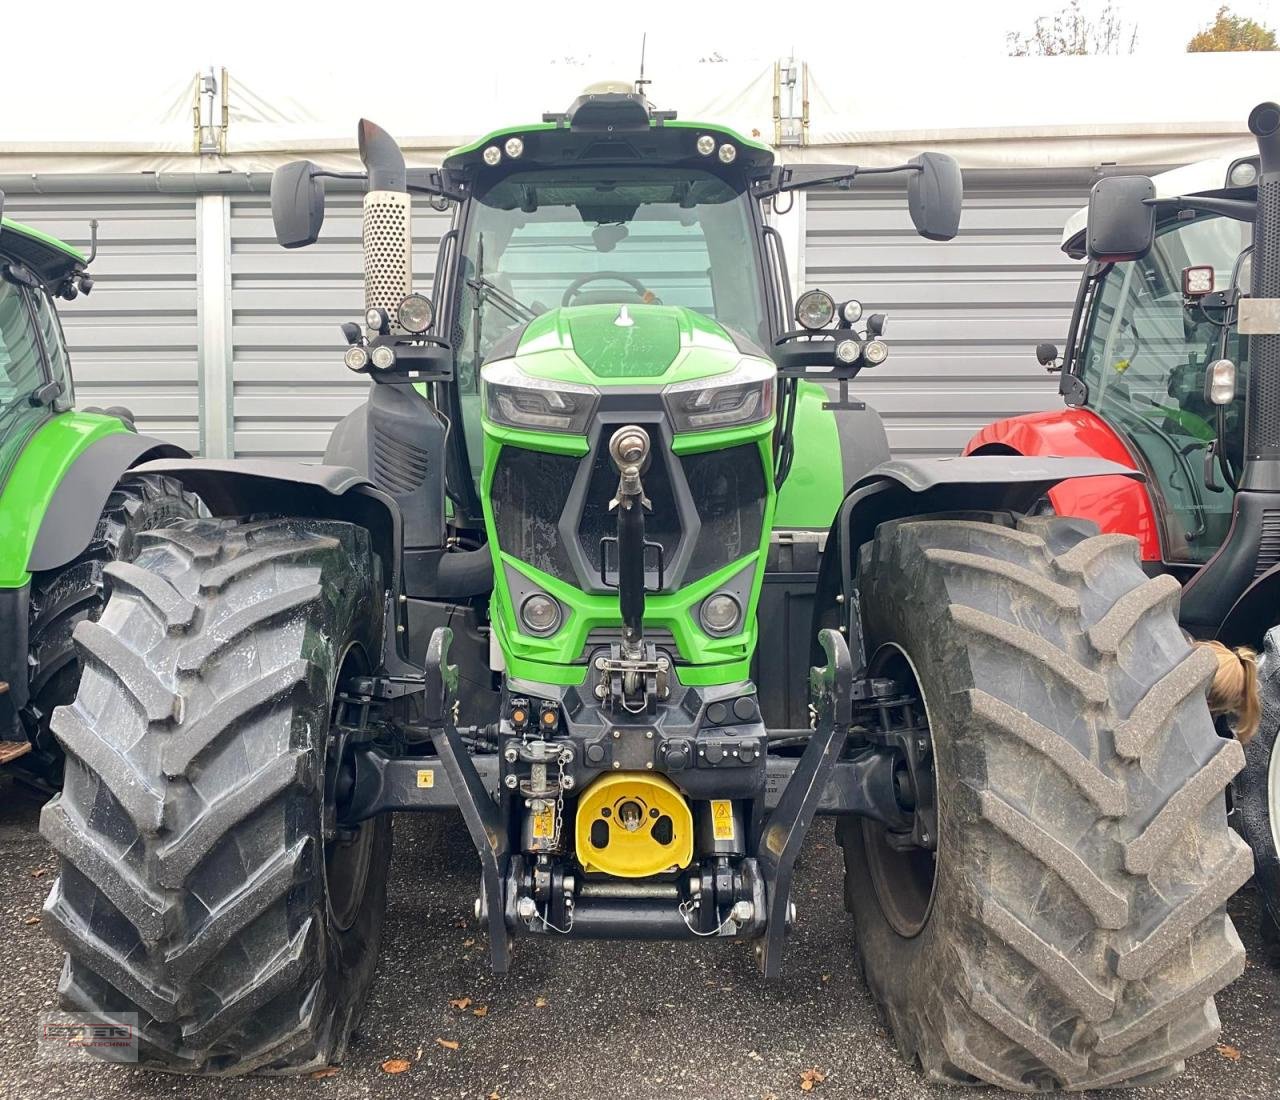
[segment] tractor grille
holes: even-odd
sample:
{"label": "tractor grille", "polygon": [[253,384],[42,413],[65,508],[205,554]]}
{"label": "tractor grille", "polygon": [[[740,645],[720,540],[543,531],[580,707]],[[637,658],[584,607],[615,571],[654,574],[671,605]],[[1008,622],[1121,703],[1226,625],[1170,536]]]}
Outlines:
{"label": "tractor grille", "polygon": [[504,551],[546,573],[576,585],[575,575],[558,529],[562,512],[569,498],[580,460],[572,456],[550,454],[506,446],[501,451],[493,476],[491,498],[499,547]]}
{"label": "tractor grille", "polygon": [[[615,535],[617,527],[616,514],[605,507],[616,493],[619,475],[608,454],[608,442],[615,431],[624,424],[605,424],[601,429],[590,461],[592,465],[588,486],[577,530],[579,542],[596,579],[601,575],[601,539]],[[660,439],[656,439],[649,469],[643,473],[643,487],[653,509],[645,513],[645,536],[648,541],[662,545],[667,574],[666,587],[672,586],[670,572],[680,545],[682,534],[670,466],[671,456],[663,453]],[[617,560],[615,556],[610,562],[611,576],[616,579]],[[656,585],[656,572],[649,577],[649,584]]]}
{"label": "tractor grille", "polygon": [[726,564],[758,549],[761,539],[767,491],[761,453],[756,445],[748,444],[722,450],[687,456],[682,460],[686,479],[699,516],[700,528],[684,579],[685,583],[703,578]]}
{"label": "tractor grille", "polygon": [[[621,424],[605,423],[594,433],[591,453],[584,457],[550,454],[507,445],[500,451],[489,491],[498,545],[503,552],[577,588],[596,593],[611,591],[601,580],[601,540],[616,535],[616,515],[607,506],[617,491],[618,475],[608,455],[608,440]],[[652,507],[645,515],[646,539],[663,547],[663,590],[670,591],[701,579],[756,550],[761,542],[767,491],[766,472],[759,448],[754,443],[680,458],[666,450],[655,431],[655,450],[642,482]],[[656,555],[647,557],[649,589],[658,589]],[[616,583],[617,559],[615,550],[609,552],[608,579]]]}
{"label": "tractor grille", "polygon": [[1268,509],[1263,511],[1258,557],[1254,573],[1255,580],[1280,563],[1280,510]]}

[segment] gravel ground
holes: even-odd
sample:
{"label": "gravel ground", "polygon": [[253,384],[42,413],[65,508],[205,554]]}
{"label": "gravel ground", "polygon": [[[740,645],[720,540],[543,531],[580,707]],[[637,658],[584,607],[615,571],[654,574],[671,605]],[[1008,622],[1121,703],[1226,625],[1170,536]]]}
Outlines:
{"label": "gravel ground", "polygon": [[[798,1099],[804,1070],[824,1074],[808,1095],[820,1098],[973,1098],[974,1091],[929,1088],[895,1053],[858,974],[850,920],[840,907],[840,855],[828,822],[814,827],[795,886],[800,921],[788,953],[788,978],[768,985],[757,976],[750,950],[739,946],[519,942],[512,974],[493,977],[471,913],[477,878],[476,858],[459,820],[399,817],[383,949],[371,999],[343,1066],[325,1079],[193,1079],[150,1074],[122,1066],[68,1066],[42,1061],[35,1042],[39,1013],[52,1008],[61,955],[31,918],[39,913],[56,863],[38,833],[38,798],[0,778],[0,920],[9,931],[0,943],[0,977],[9,989],[0,1017],[0,1096],[7,1098],[217,1098],[221,1100],[344,1100],[359,1097],[543,1098],[548,1097]],[[1194,1058],[1184,1076],[1161,1087],[1106,1097],[1275,1097],[1280,1091],[1280,970],[1251,961],[1245,975],[1218,998],[1225,1046]],[[1230,906],[1247,948],[1256,949],[1254,898],[1245,890]],[[408,1071],[390,1076],[380,1065],[393,1058],[409,1061]],[[449,1005],[449,1000],[471,998],[465,1010]]]}

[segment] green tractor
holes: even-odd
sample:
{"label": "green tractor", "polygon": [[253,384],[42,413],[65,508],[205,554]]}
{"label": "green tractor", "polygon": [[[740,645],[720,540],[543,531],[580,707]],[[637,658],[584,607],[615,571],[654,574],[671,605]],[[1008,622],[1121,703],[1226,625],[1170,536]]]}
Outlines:
{"label": "green tractor", "polygon": [[[920,235],[946,241],[958,232],[962,181],[952,159],[928,152],[897,168],[777,165],[770,150],[719,126],[682,121],[628,90],[604,88],[535,124],[501,130],[450,154],[439,169],[410,172],[390,135],[363,121],[365,318],[345,326],[345,366],[370,378],[369,400],[335,430],[324,465],[196,461],[147,464],[196,492],[214,515],[148,534],[100,620],[76,629],[86,666],[77,699],[53,719],[69,763],[62,793],[45,808],[41,829],[63,857],[43,923],[68,952],[58,991],[63,1006],[137,1026],[144,1065],[193,1073],[300,1072],[340,1058],[372,981],[383,920],[393,812],[459,811],[480,858],[476,911],[495,971],[508,971],[521,938],[751,942],[765,977],[781,973],[796,858],[815,815],[835,815],[860,956],[902,1051],[933,1080],[1039,1090],[1144,1083],[1175,1072],[1219,1032],[1212,995],[1243,969],[1243,950],[1223,907],[1252,865],[1217,796],[1231,775],[1201,768],[1219,744],[1203,693],[1211,668],[1183,637],[1165,586],[1143,575],[1133,540],[1030,511],[1063,478],[1137,474],[1100,459],[887,460],[879,419],[849,392],[851,379],[886,360],[885,318],[814,289],[792,303],[784,257],[764,210],[787,192],[897,171]],[[302,161],[276,171],[271,206],[280,244],[305,247],[321,232],[326,171]],[[413,290],[411,195],[454,208],[429,298]]]}
{"label": "green tractor", "polygon": [[93,288],[86,258],[70,246],[35,229],[0,218],[0,762],[25,781],[50,789],[60,781],[63,757],[48,726],[55,707],[73,701],[80,672],[71,634],[79,621],[98,618],[105,603],[104,577],[133,555],[140,532],[195,515],[194,503],[176,481],[156,475],[138,476],[127,472],[140,462],[187,452],[134,431],[128,409],[75,410],[69,359],[54,299],[71,300]]}

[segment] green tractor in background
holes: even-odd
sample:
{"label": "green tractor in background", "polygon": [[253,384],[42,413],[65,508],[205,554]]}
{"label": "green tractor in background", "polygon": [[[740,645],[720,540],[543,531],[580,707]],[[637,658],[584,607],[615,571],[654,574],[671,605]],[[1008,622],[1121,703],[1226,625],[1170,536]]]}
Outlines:
{"label": "green tractor in background", "polygon": [[[371,379],[368,401],[336,428],[323,466],[257,461],[150,462],[143,471],[180,479],[213,513],[146,536],[100,619],[75,630],[86,665],[78,696],[52,723],[69,761],[62,793],[45,808],[41,829],[63,858],[42,924],[68,951],[58,990],[64,1007],[138,1025],[142,1063],[179,1073],[301,1072],[340,1058],[371,984],[383,924],[393,812],[460,811],[482,871],[475,906],[496,971],[507,971],[518,938],[751,941],[765,977],[781,973],[796,858],[815,814],[836,815],[861,959],[902,1051],[935,1080],[1039,1090],[1144,1083],[1175,1072],[1219,1032],[1212,995],[1243,969],[1243,949],[1222,906],[1252,865],[1218,797],[1231,769],[1199,778],[1218,741],[1203,695],[1211,664],[1185,642],[1165,587],[1142,574],[1132,540],[1029,511],[1062,478],[1134,474],[1104,460],[998,458],[889,462],[878,417],[849,394],[850,381],[887,358],[883,317],[814,289],[793,303],[783,254],[765,209],[787,191],[901,172],[917,232],[944,241],[958,233],[962,184],[954,160],[928,152],[897,168],[776,165],[771,150],[716,125],[685,122],[626,89],[601,88],[533,125],[505,128],[450,154],[439,169],[411,171],[388,133],[363,121],[365,323],[344,325],[346,367]],[[286,248],[312,244],[322,230],[325,171],[301,161],[277,170],[271,194],[277,237]],[[453,206],[453,228],[442,238],[431,299],[413,289],[410,195]]]}
{"label": "green tractor in background", "polygon": [[187,452],[134,431],[128,409],[75,410],[71,369],[54,299],[71,300],[93,288],[86,258],[70,246],[35,229],[0,218],[0,765],[15,768],[23,779],[51,788],[60,782],[63,756],[48,728],[54,707],[73,701],[80,672],[71,634],[78,621],[97,618],[105,603],[104,577],[134,554],[138,533],[196,515],[193,501],[175,481],[157,475],[131,476],[126,471],[143,461]]}

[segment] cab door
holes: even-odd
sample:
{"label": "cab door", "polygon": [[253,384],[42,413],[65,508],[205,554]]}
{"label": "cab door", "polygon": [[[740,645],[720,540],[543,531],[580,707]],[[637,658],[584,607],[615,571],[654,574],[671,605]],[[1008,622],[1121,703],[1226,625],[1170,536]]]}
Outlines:
{"label": "cab door", "polygon": [[[1163,557],[1172,564],[1202,565],[1224,541],[1231,522],[1234,489],[1215,462],[1211,478],[1206,479],[1206,454],[1218,436],[1218,411],[1204,396],[1205,369],[1224,352],[1222,313],[1183,298],[1182,273],[1187,266],[1212,265],[1217,287],[1224,290],[1239,273],[1238,261],[1252,234],[1249,225],[1218,217],[1179,212],[1159,224],[1154,248],[1144,259],[1112,265],[1094,295],[1078,369],[1088,387],[1087,405],[1124,437],[1150,481],[1151,494],[1161,525]],[[1238,475],[1242,459],[1247,350],[1232,327],[1226,330],[1225,353],[1238,364],[1236,400],[1225,409],[1221,447],[1231,471]]]}

